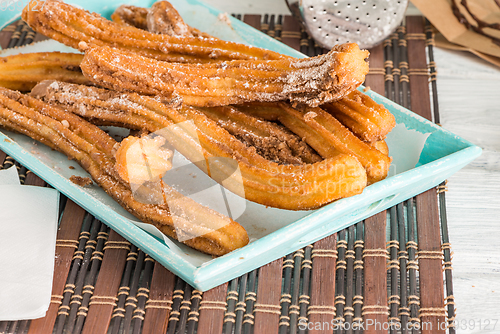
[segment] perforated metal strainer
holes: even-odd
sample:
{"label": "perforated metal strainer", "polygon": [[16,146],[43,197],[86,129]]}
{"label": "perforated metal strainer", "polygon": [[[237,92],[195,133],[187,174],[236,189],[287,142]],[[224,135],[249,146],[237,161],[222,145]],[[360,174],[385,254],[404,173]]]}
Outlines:
{"label": "perforated metal strainer", "polygon": [[309,34],[321,47],[330,48],[337,44],[352,42],[358,43],[361,48],[369,48],[381,42],[393,32],[403,19],[408,0],[285,0],[293,14],[301,21]]}

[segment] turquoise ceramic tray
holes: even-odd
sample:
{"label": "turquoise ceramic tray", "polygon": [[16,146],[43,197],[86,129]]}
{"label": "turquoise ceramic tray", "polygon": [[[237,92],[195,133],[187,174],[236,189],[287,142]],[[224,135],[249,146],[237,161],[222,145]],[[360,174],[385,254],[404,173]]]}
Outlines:
{"label": "turquoise ceramic tray", "polygon": [[[150,234],[132,223],[132,217],[98,187],[82,188],[69,181],[71,175],[88,175],[80,167],[62,155],[24,136],[4,131],[0,133],[0,148],[132,242],[170,270],[196,288],[204,291],[236,277],[296,250],[435,186],[480,155],[481,149],[402,107],[373,92],[367,93],[379,103],[383,103],[395,116],[399,126],[386,138],[393,161],[391,176],[386,179],[366,188],[362,194],[337,201],[317,210],[296,212],[268,208],[245,201],[246,208],[241,216],[236,220],[246,228],[252,241],[245,247],[224,256],[214,259],[175,242],[167,241]],[[221,38],[255,45],[298,57],[303,55],[237,20],[230,17],[230,26],[224,20],[218,19],[219,11],[196,0],[171,1],[189,24]],[[105,6],[102,1],[88,1],[80,1],[82,7],[109,17],[116,7],[124,2],[140,6],[150,6],[154,1],[107,1]],[[20,10],[0,11],[0,26],[4,26],[19,16]],[[58,48],[55,42],[42,42],[26,50]],[[69,166],[77,167],[73,171]]]}

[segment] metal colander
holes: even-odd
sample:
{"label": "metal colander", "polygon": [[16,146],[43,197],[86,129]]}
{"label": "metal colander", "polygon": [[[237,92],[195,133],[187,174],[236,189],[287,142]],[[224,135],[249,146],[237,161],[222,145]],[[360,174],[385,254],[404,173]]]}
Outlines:
{"label": "metal colander", "polygon": [[292,12],[303,24],[310,36],[322,47],[330,48],[337,44],[349,42],[355,42],[362,48],[369,48],[378,44],[391,34],[401,22],[404,16],[408,0],[286,0],[288,6]]}

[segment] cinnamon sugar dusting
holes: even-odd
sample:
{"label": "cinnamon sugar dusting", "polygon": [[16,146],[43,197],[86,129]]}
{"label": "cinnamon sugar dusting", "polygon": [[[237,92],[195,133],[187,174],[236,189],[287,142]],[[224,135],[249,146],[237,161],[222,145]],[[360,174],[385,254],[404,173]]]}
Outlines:
{"label": "cinnamon sugar dusting", "polygon": [[89,47],[87,43],[83,41],[80,41],[78,44],[78,49],[82,51],[86,51]]}
{"label": "cinnamon sugar dusting", "polygon": [[[365,60],[366,53],[355,46],[332,50],[327,54],[315,57],[302,59],[288,59],[264,61],[260,60],[248,60],[228,61],[221,64],[185,64],[164,62],[105,46],[88,49],[81,65],[83,73],[93,82],[104,87],[120,91],[133,91],[146,95],[169,97],[177,93],[185,104],[196,106],[216,106],[256,101],[263,102],[271,102],[287,100],[315,107],[321,104],[340,99],[362,82],[369,68]],[[207,56],[213,60],[222,57],[221,49],[213,48]]]}
{"label": "cinnamon sugar dusting", "polygon": [[88,177],[83,177],[75,175],[72,175],[69,179],[70,181],[79,186],[83,187],[87,187],[93,184],[92,180]]}
{"label": "cinnamon sugar dusting", "polygon": [[304,115],[304,119],[306,122],[311,120],[315,118],[317,115],[318,114],[312,111],[310,111],[308,112]]}

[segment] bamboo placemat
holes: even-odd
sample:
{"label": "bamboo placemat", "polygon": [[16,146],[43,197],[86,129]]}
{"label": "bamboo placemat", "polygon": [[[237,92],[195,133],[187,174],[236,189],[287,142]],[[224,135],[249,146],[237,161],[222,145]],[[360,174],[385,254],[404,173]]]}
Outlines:
{"label": "bamboo placemat", "polygon": [[[445,202],[445,183],[335,234],[204,293],[194,289],[70,200],[62,196],[60,228],[57,235],[55,267],[52,298],[49,310],[44,318],[28,321],[0,322],[0,333],[245,333],[456,333],[451,325],[455,315],[452,280],[451,247],[448,238]],[[406,23],[381,45],[370,50],[370,70],[365,85],[430,120],[439,121],[432,31],[422,17],[406,17]],[[310,56],[326,52],[312,41],[291,16],[234,15],[252,26]],[[40,34],[35,35],[23,22],[17,22],[0,32],[0,43],[3,48],[18,46],[44,39]],[[48,186],[44,181],[0,151],[1,168],[17,167],[22,184]],[[342,323],[346,324],[344,328],[333,326]]]}

